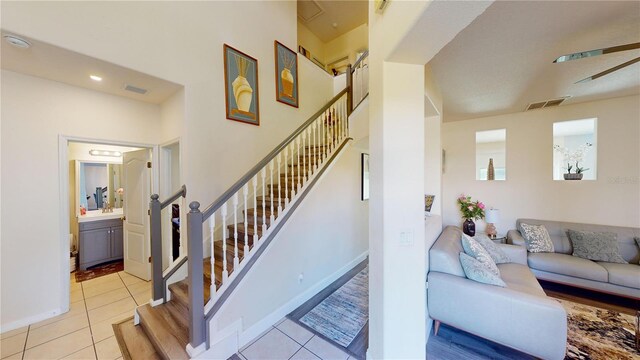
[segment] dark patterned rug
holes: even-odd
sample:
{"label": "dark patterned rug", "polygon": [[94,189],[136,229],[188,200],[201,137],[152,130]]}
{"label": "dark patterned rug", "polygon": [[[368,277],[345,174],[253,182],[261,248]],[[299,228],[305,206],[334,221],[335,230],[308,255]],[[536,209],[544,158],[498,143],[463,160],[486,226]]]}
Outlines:
{"label": "dark patterned rug", "polygon": [[583,360],[612,359],[625,360],[640,359],[640,352],[635,349],[635,338],[636,320],[634,316],[580,304],[574,302],[559,300],[567,312],[568,320],[567,349],[566,360]]}
{"label": "dark patterned rug", "polygon": [[112,262],[95,266],[84,271],[79,270],[75,272],[75,276],[76,282],[80,282],[88,280],[118,272],[124,270],[124,265],[122,260]]}

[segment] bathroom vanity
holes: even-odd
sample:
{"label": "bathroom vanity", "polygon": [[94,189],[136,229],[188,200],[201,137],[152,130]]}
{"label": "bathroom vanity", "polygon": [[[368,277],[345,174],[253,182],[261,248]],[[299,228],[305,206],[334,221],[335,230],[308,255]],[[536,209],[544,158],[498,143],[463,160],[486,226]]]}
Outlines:
{"label": "bathroom vanity", "polygon": [[89,267],[106,262],[123,259],[123,230],[122,209],[116,209],[111,213],[103,213],[99,210],[95,211],[90,211],[85,215],[78,217],[78,243],[80,270],[85,270]]}

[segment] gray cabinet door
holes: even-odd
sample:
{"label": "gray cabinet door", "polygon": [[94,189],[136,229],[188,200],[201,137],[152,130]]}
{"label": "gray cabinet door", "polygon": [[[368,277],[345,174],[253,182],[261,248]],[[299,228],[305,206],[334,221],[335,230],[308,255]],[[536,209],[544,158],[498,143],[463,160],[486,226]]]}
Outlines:
{"label": "gray cabinet door", "polygon": [[111,240],[110,227],[99,229],[82,231],[80,234],[80,257],[81,269],[83,264],[95,263],[101,260],[109,258],[111,253]]}
{"label": "gray cabinet door", "polygon": [[123,259],[123,226],[117,227],[111,227],[111,257],[115,259]]}

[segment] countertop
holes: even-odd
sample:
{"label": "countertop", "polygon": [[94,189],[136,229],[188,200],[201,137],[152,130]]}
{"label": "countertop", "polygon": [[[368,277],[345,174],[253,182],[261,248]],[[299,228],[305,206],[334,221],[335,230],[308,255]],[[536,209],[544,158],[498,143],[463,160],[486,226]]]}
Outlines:
{"label": "countertop", "polygon": [[104,220],[117,219],[123,217],[123,208],[113,209],[113,212],[103,213],[102,210],[98,210],[86,211],[86,215],[82,215],[78,216],[78,222],[80,223],[87,222]]}

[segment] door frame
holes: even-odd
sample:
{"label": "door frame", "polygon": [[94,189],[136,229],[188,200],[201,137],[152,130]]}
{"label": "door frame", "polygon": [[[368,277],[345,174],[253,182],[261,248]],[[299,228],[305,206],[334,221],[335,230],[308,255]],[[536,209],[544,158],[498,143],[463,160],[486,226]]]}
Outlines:
{"label": "door frame", "polygon": [[[69,245],[68,239],[70,218],[69,213],[69,170],[68,147],[69,142],[76,142],[135,147],[150,149],[152,162],[158,163],[159,146],[157,144],[141,143],[104,139],[72,136],[60,134],[58,138],[59,180],[59,203],[61,211],[60,220],[60,233],[58,234],[60,242],[59,254],[61,261],[61,302],[62,306],[61,313],[67,312],[70,307],[70,280]],[[159,188],[159,166],[152,166],[151,177],[151,194],[156,193]]]}
{"label": "door frame", "polygon": [[[183,175],[183,159],[182,157],[183,151],[181,139],[182,138],[178,137],[159,144],[158,160],[159,182],[158,194],[160,195],[160,199],[166,198],[173,194],[173,191],[177,191],[182,184],[184,184]],[[174,169],[171,168],[171,160],[167,158],[167,149],[177,144],[178,146],[178,158],[179,166],[177,170],[180,178],[180,184],[177,184],[178,188],[173,188],[167,187],[167,184],[176,185],[176,184],[171,184],[171,174]],[[171,229],[162,228],[163,240],[163,249],[172,249]],[[166,269],[173,261],[171,251],[165,251],[163,254],[163,269]],[[184,209],[180,209],[181,213],[187,211]],[[166,223],[163,217],[163,227]],[[186,236],[185,234],[181,234],[181,236]]]}

